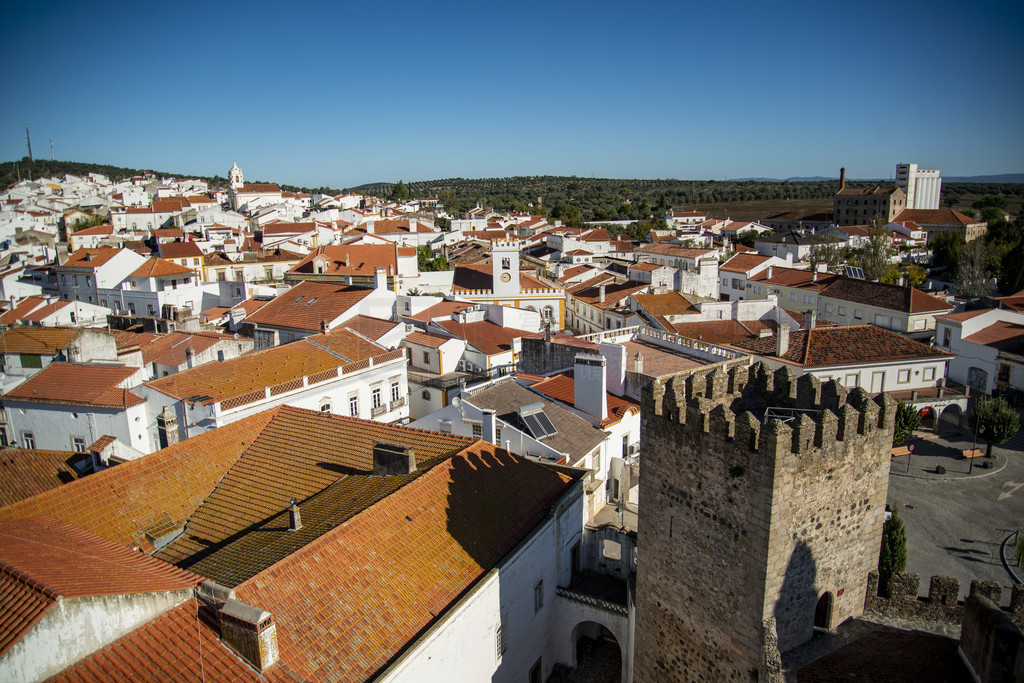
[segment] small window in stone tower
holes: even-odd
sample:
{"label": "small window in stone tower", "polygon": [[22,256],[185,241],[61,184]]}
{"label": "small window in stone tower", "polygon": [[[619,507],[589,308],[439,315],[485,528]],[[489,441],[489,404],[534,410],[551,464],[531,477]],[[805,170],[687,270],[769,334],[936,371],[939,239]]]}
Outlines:
{"label": "small window in stone tower", "polygon": [[502,259],[502,268],[506,270],[510,269],[511,265],[510,262],[510,258],[506,257]]}

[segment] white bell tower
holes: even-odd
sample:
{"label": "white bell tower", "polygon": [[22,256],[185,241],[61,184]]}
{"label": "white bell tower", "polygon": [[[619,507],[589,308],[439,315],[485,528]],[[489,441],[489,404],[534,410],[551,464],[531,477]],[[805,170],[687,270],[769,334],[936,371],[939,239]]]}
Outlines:
{"label": "white bell tower", "polygon": [[496,296],[509,297],[521,295],[520,282],[520,267],[519,260],[521,241],[514,239],[495,240],[491,241],[491,260],[493,284],[493,291]]}
{"label": "white bell tower", "polygon": [[229,181],[229,186],[233,189],[241,189],[243,186],[243,173],[234,163],[231,169],[230,169],[228,177]]}

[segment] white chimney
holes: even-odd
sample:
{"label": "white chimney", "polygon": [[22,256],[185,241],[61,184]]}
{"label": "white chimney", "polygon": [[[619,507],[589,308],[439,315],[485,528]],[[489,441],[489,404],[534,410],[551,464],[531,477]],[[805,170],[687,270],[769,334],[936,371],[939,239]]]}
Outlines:
{"label": "white chimney", "polygon": [[606,293],[605,285],[601,284],[599,287],[599,303],[605,303]]}
{"label": "white chimney", "polygon": [[482,412],[482,439],[488,443],[495,444],[496,426],[495,411],[492,409],[484,409]]}
{"label": "white chimney", "polygon": [[788,353],[789,343],[790,325],[784,324],[779,326],[776,338],[776,356],[781,357]]}
{"label": "white chimney", "polygon": [[574,407],[579,410],[601,420],[606,419],[608,415],[607,408],[607,387],[605,371],[606,361],[601,355],[580,354],[575,357],[574,368]]}
{"label": "white chimney", "polygon": [[377,267],[374,269],[375,279],[375,288],[378,290],[387,290],[387,270],[383,267]]}

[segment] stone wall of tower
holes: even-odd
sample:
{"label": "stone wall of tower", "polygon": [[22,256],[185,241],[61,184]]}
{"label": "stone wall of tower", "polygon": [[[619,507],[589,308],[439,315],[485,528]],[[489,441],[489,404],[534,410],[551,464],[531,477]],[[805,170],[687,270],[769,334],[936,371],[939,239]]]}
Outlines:
{"label": "stone wall of tower", "polygon": [[[859,390],[848,393],[835,381],[824,385],[811,375],[796,379],[786,368],[773,373],[761,362],[749,368],[686,373],[658,379],[643,391],[640,482],[643,494],[638,531],[637,603],[635,680],[749,681],[760,672],[765,620],[775,619],[779,648],[784,651],[811,637],[818,598],[827,591],[834,597],[830,626],[861,612],[868,571],[878,559],[895,404],[888,396],[875,401]],[[763,416],[769,407],[795,409],[789,424]]]}

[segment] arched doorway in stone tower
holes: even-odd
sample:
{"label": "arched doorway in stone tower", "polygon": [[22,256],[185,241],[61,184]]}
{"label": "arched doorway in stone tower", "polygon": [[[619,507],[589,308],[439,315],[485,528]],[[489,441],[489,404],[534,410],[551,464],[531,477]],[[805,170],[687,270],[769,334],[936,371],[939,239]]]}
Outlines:
{"label": "arched doorway in stone tower", "polygon": [[833,595],[829,592],[825,592],[820,598],[815,609],[814,622],[814,627],[819,628],[830,629],[833,605]]}

